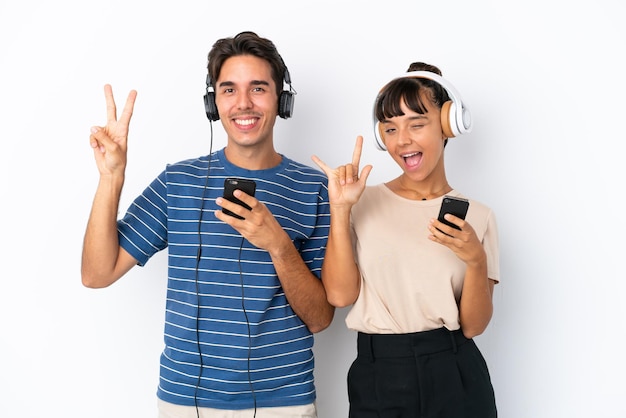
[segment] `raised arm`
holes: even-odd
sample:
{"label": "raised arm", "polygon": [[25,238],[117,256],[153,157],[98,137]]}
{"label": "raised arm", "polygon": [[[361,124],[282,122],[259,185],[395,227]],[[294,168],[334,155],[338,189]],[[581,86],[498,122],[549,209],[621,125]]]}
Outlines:
{"label": "raised arm", "polygon": [[136,260],[119,246],[117,231],[117,216],[120,197],[124,182],[127,156],[127,139],[129,126],[137,93],[133,90],[129,94],[124,108],[118,121],[116,107],[111,86],[107,84],[104,88],[107,111],[107,123],[105,127],[91,127],[90,143],[100,176],[87,226],[83,244],[81,272],[83,286],[97,288],[106,287],[113,283],[136,264]]}
{"label": "raised arm", "polygon": [[332,169],[316,156],[312,157],[313,161],[325,172],[329,180],[330,214],[330,229],[325,258],[322,269],[322,279],[329,302],[336,307],[343,307],[353,304],[356,300],[360,291],[360,273],[356,263],[351,239],[350,216],[352,206],[357,202],[365,189],[367,178],[373,166],[368,165],[363,168],[359,177],[359,169],[363,140],[360,135],[356,141],[351,163]]}

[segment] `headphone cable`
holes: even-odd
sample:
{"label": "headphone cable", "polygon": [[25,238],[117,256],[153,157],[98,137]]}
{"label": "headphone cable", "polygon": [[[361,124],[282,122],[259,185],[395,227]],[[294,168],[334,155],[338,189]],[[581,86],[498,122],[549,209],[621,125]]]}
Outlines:
{"label": "headphone cable", "polygon": [[207,161],[207,172],[201,200],[198,228],[198,234],[199,244],[196,256],[195,285],[197,303],[196,316],[196,338],[199,357],[199,363],[200,369],[194,393],[194,404],[196,411],[197,417],[200,418],[198,402],[198,393],[201,383],[201,379],[204,365],[203,360],[200,341],[199,319],[200,317],[200,301],[199,278],[199,265],[202,255],[202,233],[201,228],[203,217],[205,198],[207,188],[210,175],[210,168],[212,155],[213,141],[213,128],[212,121],[209,121],[210,125],[210,144],[209,153]]}
{"label": "headphone cable", "polygon": [[[202,195],[198,229],[199,245],[196,257],[195,282],[195,286],[197,301],[196,328],[196,338],[199,357],[200,368],[194,394],[194,403],[197,418],[200,418],[200,412],[197,400],[204,364],[201,350],[199,324],[200,310],[199,272],[199,264],[201,259],[202,247],[202,234],[201,230],[204,208],[205,197],[210,175],[210,167],[213,142],[213,128],[212,121],[210,121],[210,147],[207,165],[207,173]],[[248,375],[248,380],[253,399],[254,407],[254,413],[253,417],[256,418],[257,407],[256,402],[256,395],[252,384],[250,367],[251,359],[251,329],[248,315],[245,306],[245,301],[244,284],[241,263],[241,257],[244,240],[243,236],[239,247],[238,260],[242,299],[241,298],[242,308],[246,321],[248,336],[247,371]]]}
{"label": "headphone cable", "polygon": [[248,336],[247,368],[247,373],[249,385],[253,400],[254,408],[254,413],[253,417],[256,417],[257,406],[256,403],[256,396],[253,385],[251,377],[251,370],[250,366],[251,362],[251,351],[252,347],[251,328],[249,319],[245,305],[245,300],[244,283],[241,262],[241,258],[242,250],[245,238],[242,236],[241,243],[239,249],[238,262],[239,266],[239,270],[241,289],[241,304],[242,308],[246,321]]}

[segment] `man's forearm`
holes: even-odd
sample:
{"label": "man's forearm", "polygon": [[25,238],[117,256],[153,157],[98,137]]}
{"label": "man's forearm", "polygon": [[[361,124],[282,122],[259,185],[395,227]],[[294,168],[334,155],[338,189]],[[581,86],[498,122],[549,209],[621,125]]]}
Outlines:
{"label": "man's forearm", "polygon": [[334,307],[328,303],[322,281],[311,272],[302,259],[299,253],[290,240],[288,245],[284,245],[281,250],[272,255],[272,260],[286,296],[293,310],[302,320],[313,333],[320,332],[329,326],[334,316]]}
{"label": "man's forearm", "polygon": [[106,287],[118,278],[113,279],[117,259],[119,251],[119,244],[117,232],[117,215],[122,186],[124,178],[101,177],[94,199],[84,238],[81,270],[83,285],[90,287]]}

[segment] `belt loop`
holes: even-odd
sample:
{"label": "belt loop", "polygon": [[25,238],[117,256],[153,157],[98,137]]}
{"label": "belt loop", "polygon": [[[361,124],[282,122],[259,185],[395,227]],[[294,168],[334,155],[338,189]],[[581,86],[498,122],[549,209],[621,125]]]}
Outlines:
{"label": "belt loop", "polygon": [[457,352],[457,345],[454,331],[449,331],[450,339],[451,337],[452,349],[453,353],[456,354]]}

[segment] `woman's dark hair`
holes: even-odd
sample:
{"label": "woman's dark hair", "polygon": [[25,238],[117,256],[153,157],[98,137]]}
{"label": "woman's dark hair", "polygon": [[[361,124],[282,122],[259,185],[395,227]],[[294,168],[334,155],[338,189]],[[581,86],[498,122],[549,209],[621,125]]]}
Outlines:
{"label": "woman's dark hair", "polygon": [[283,60],[273,42],[268,39],[260,37],[255,33],[250,31],[244,31],[233,37],[223,38],[215,42],[208,55],[208,72],[211,82],[214,84],[219,77],[222,66],[227,59],[234,56],[251,55],[265,60],[270,64],[272,76],[276,86],[276,92],[279,97],[283,88],[283,81],[285,78],[286,67]]}
{"label": "woman's dark hair", "polygon": [[[439,108],[450,99],[446,90],[437,82],[429,79],[418,77],[401,77],[391,81],[382,88],[376,100],[374,110],[376,119],[380,121],[394,117],[404,115],[401,109],[401,103],[405,103],[408,108],[417,113],[422,114],[428,112],[422,101],[422,92],[426,93],[431,102]],[[409,65],[408,71],[428,71],[442,76],[441,71],[435,66],[421,62],[415,62]]]}

